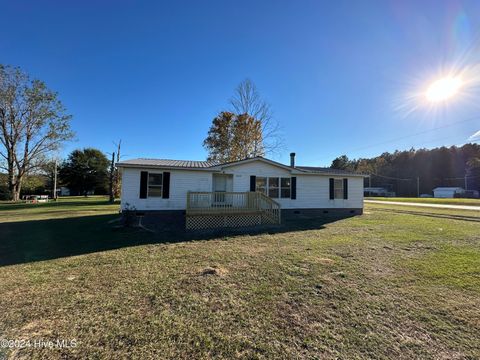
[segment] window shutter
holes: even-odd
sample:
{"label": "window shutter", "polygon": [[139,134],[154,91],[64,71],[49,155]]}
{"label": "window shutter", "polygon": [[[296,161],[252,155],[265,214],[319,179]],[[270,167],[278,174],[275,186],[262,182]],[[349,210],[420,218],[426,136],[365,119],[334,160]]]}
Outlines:
{"label": "window shutter", "polygon": [[148,176],[148,172],[146,171],[141,171],[140,176],[140,198],[143,199],[147,198],[147,190]]}
{"label": "window shutter", "polygon": [[168,199],[169,198],[170,182],[170,172],[163,172],[163,185],[162,198]]}
{"label": "window shutter", "polygon": [[344,199],[348,199],[348,180],[349,179],[345,178],[344,177],[343,182]]}
{"label": "window shutter", "polygon": [[297,178],[295,177],[291,177],[291,199],[296,199],[296,186],[297,180],[296,182]]}
{"label": "window shutter", "polygon": [[251,192],[255,192],[256,190],[256,176],[250,176],[250,190]]}
{"label": "window shutter", "polygon": [[334,178],[330,178],[329,181],[329,197],[332,201],[334,198]]}

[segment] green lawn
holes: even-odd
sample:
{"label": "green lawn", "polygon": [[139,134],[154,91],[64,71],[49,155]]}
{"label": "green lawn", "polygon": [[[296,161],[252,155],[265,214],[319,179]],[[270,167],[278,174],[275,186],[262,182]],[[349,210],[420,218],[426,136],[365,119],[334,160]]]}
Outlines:
{"label": "green lawn", "polygon": [[396,207],[388,204],[368,204],[363,216],[336,221],[307,220],[286,224],[267,233],[217,236],[207,234],[153,233],[113,229],[109,222],[117,217],[118,205],[109,205],[102,198],[61,200],[58,204],[31,205],[0,204],[0,281],[2,285],[0,296],[0,337],[10,339],[77,340],[76,348],[52,349],[26,348],[6,351],[13,358],[37,359],[52,358],[117,359],[140,358],[249,358],[256,359],[327,358],[472,359],[480,356],[480,212]]}
{"label": "green lawn", "polygon": [[366,200],[379,200],[384,201],[407,202],[421,203],[434,204],[440,204],[461,205],[465,205],[480,206],[480,199],[475,199],[453,198],[413,198],[391,197],[367,197]]}
{"label": "green lawn", "polygon": [[119,212],[119,204],[108,204],[108,197],[100,196],[91,196],[87,198],[83,197],[62,197],[57,201],[51,201],[47,203],[41,203],[33,204],[24,202],[14,203],[6,201],[0,201],[0,223],[36,220],[58,219],[65,218],[86,216],[112,214]]}

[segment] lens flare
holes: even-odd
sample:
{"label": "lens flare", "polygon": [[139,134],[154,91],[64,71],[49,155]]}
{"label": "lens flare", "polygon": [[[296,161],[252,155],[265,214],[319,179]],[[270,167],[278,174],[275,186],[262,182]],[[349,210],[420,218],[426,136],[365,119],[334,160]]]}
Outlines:
{"label": "lens flare", "polygon": [[425,94],[428,101],[434,102],[438,102],[448,100],[456,95],[463,84],[463,82],[460,77],[447,77],[434,81],[428,88]]}

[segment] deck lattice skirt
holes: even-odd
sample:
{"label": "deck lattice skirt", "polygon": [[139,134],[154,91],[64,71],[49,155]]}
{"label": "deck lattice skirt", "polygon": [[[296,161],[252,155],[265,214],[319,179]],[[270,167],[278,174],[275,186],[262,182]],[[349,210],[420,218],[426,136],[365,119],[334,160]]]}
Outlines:
{"label": "deck lattice skirt", "polygon": [[259,225],[263,223],[261,214],[220,214],[216,215],[186,215],[186,229],[198,229],[221,228],[228,227],[232,228],[237,227],[247,227]]}

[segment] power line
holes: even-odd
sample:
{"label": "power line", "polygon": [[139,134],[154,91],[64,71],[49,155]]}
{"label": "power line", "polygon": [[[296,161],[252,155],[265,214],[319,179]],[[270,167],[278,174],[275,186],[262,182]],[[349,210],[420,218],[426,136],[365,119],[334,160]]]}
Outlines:
{"label": "power line", "polygon": [[384,178],[388,179],[404,181],[410,181],[414,179],[404,178],[406,179],[402,178],[399,178],[387,176],[375,174],[369,174],[371,177],[371,175]]}
{"label": "power line", "polygon": [[455,125],[472,121],[477,120],[479,120],[478,116],[473,118],[471,118],[455,122],[445,125],[430,129],[426,130],[413,134],[400,137],[388,140],[374,144],[350,150],[349,152],[358,151],[390,143],[421,135],[434,131],[454,126]]}
{"label": "power line", "polygon": [[[351,150],[344,152],[344,155],[354,151],[358,151],[364,149],[366,149],[389,143],[408,138],[417,136],[426,133],[444,128],[450,127],[462,123],[464,123],[476,120],[480,120],[478,117],[471,118],[456,122],[446,125],[427,130],[417,133],[406,136],[393,139],[383,142],[366,146],[364,147]],[[450,136],[446,137],[438,138],[428,141],[409,145],[410,147],[418,149],[426,144],[432,143],[443,140],[458,138],[461,136],[457,135],[455,136]],[[479,142],[476,140],[471,140],[460,144],[442,145],[443,146],[455,146],[459,147],[473,142],[474,143]],[[462,136],[463,142],[466,136]]]}
{"label": "power line", "polygon": [[[382,175],[372,173],[367,175],[371,176],[375,176],[388,179],[402,181],[413,181],[417,179],[416,177],[412,178],[400,178]],[[466,178],[476,178],[480,177],[480,175],[475,175],[477,176],[468,176],[452,178],[443,178],[443,180],[463,180]]]}
{"label": "power line", "polygon": [[468,176],[453,178],[444,178],[444,180],[462,180],[466,178],[476,178],[480,177],[480,175],[475,175],[477,176]]}

